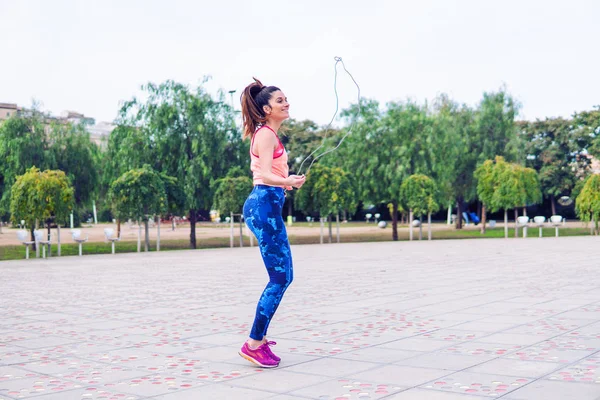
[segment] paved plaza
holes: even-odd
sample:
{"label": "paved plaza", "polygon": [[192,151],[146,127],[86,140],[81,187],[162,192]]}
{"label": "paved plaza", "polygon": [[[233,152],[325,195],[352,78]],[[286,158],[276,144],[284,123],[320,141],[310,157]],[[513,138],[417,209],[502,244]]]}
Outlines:
{"label": "paved plaza", "polygon": [[278,342],[273,351],[283,358],[279,368],[267,370],[256,368],[236,354],[249,332],[256,303],[268,278],[257,248],[226,249],[58,258],[0,263],[0,400],[30,398],[49,400],[120,399],[200,400],[205,399],[355,400],[380,399],[409,400],[473,400],[489,398],[508,400],[600,400],[600,239],[596,237],[458,240],[293,246],[295,277],[270,327],[269,339]]}

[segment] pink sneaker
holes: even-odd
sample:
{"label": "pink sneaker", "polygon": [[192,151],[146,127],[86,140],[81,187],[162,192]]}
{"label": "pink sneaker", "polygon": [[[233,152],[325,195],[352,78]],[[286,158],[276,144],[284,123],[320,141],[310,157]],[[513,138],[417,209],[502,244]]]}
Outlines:
{"label": "pink sneaker", "polygon": [[261,367],[266,368],[273,368],[278,366],[279,362],[272,359],[268,353],[268,345],[266,344],[261,345],[258,349],[252,350],[246,341],[239,352],[239,355],[249,361]]}
{"label": "pink sneaker", "polygon": [[275,345],[278,344],[274,341],[268,341],[262,346],[266,345],[265,350],[270,357],[274,360],[278,362],[282,361],[281,360],[281,358],[274,354],[270,348],[270,347]]}

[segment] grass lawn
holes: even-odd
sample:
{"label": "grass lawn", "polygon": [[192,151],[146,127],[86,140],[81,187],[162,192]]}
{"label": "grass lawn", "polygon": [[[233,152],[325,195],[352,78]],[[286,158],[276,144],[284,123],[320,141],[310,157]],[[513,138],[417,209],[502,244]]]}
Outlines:
{"label": "grass lawn", "polygon": [[[485,235],[481,235],[478,230],[458,230],[450,229],[433,231],[432,240],[479,238],[504,238],[504,230],[502,226],[492,229],[488,229]],[[391,227],[390,226],[375,233],[361,234],[348,234],[341,230],[340,239],[341,243],[364,242],[391,241]],[[10,245],[8,246],[0,246],[0,261],[25,259],[25,247],[21,245]],[[111,254],[111,244],[102,242],[88,242],[83,244],[83,254]],[[230,243],[229,238],[209,238],[196,241],[199,249],[229,247]],[[161,251],[189,249],[189,242],[186,238],[178,240],[161,240]],[[319,233],[316,229],[315,235],[307,236],[298,236],[290,235],[290,244],[318,244],[320,240]],[[115,243],[116,253],[137,252],[137,241],[123,241]],[[563,228],[559,230],[559,236],[587,236],[591,231],[587,228]],[[61,246],[61,256],[78,255],[78,244],[67,243]],[[539,232],[537,228],[529,228],[528,233],[528,240],[538,239]],[[543,228],[543,237],[552,237],[556,234],[554,228]],[[408,240],[410,234],[406,231],[399,231],[399,240]],[[509,239],[514,239],[514,229],[509,229]],[[156,241],[151,241],[151,251],[156,251]],[[52,244],[52,255],[57,255],[57,246]],[[427,240],[427,230],[424,226],[422,239]],[[244,246],[251,245],[247,235],[244,239]],[[413,229],[414,239],[418,240],[418,229]],[[329,240],[325,229],[323,241],[327,244]],[[234,239],[234,246],[239,247],[239,236]],[[35,252],[30,249],[30,257],[35,258]],[[333,234],[333,242],[336,242],[335,228]],[[142,241],[142,251],[144,251],[144,245]],[[315,228],[320,225],[314,224]],[[364,226],[363,222],[360,226]]]}

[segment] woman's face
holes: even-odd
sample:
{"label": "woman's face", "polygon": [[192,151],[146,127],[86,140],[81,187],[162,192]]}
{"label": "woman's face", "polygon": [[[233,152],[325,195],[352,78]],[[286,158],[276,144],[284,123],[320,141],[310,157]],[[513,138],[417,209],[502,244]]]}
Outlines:
{"label": "woman's face", "polygon": [[279,121],[282,121],[289,118],[289,104],[285,96],[282,91],[278,90],[273,92],[269,101],[269,107],[265,107],[265,111],[267,115],[267,119],[271,119]]}

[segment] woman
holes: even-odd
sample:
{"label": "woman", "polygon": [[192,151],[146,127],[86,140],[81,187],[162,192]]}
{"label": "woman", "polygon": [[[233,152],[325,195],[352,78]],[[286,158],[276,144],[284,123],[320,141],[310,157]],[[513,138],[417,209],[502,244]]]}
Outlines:
{"label": "woman", "polygon": [[272,86],[265,86],[255,78],[255,82],[247,86],[242,93],[241,100],[244,131],[243,138],[251,137],[250,153],[254,187],[244,205],[243,213],[246,223],[258,240],[260,251],[270,279],[259,300],[254,321],[249,339],[244,344],[239,353],[244,358],[257,365],[267,368],[278,367],[280,359],[269,348],[276,343],[267,341],[266,334],[270,322],[280,302],[285,291],[293,279],[293,268],[289,242],[282,216],[282,208],[285,197],[285,189],[299,188],[305,183],[305,176],[288,175],[287,154],[277,134],[281,125],[289,116],[289,105],[285,96],[279,88]]}

